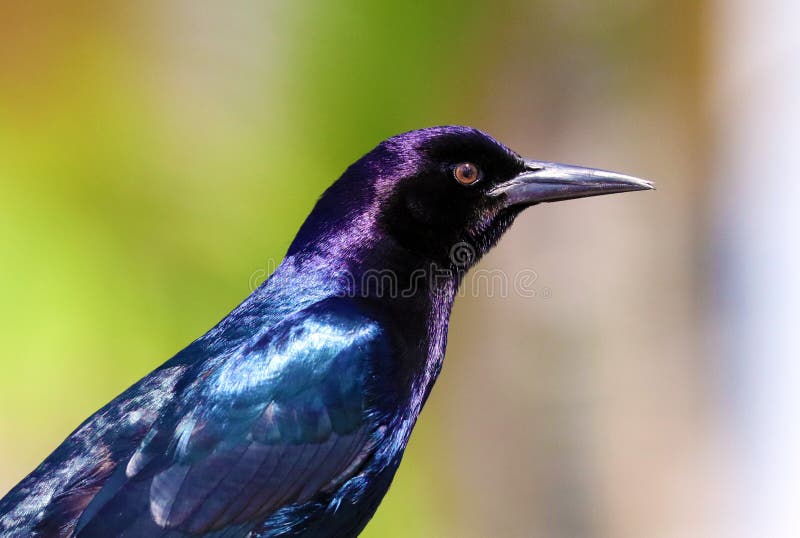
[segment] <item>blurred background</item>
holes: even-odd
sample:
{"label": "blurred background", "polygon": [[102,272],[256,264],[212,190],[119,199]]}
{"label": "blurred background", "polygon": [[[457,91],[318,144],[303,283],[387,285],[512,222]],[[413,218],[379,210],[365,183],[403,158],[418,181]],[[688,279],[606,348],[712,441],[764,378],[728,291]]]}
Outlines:
{"label": "blurred background", "polygon": [[800,536],[800,409],[798,149],[800,138],[800,43],[796,6],[789,0],[651,0],[432,2],[282,2],[2,3],[0,14],[0,495],[21,479],[88,415],[216,323],[273,269],[318,195],[355,159],[392,134],[425,126],[456,123],[482,128],[526,156],[617,170],[656,180],[658,191],[544,205],[525,213],[481,268],[536,272],[536,297],[466,294],[455,305],[445,368],[419,422],[396,480],[364,536],[619,538]]}

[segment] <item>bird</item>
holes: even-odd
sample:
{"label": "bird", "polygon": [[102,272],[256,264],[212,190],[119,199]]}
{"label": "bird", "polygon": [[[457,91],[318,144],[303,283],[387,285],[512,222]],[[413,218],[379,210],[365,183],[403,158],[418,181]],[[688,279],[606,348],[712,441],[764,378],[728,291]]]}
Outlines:
{"label": "bird", "polygon": [[115,537],[184,538],[355,537],[365,528],[390,486],[419,415],[443,365],[451,309],[463,276],[499,239],[523,210],[540,203],[654,188],[651,182],[619,173],[524,158],[484,132],[464,126],[439,126],[406,132],[384,140],[352,165],[321,195],[273,274],[219,323],[85,420],[36,468],[0,501],[0,537]]}

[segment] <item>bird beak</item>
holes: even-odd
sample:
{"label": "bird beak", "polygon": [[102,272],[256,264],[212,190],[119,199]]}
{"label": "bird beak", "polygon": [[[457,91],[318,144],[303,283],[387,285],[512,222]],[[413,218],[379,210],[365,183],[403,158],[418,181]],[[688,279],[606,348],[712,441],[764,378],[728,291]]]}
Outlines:
{"label": "bird beak", "polygon": [[630,176],[608,171],[556,163],[536,161],[525,161],[525,170],[514,178],[491,189],[488,194],[492,196],[505,196],[506,206],[525,205],[631,191],[655,189],[652,182]]}

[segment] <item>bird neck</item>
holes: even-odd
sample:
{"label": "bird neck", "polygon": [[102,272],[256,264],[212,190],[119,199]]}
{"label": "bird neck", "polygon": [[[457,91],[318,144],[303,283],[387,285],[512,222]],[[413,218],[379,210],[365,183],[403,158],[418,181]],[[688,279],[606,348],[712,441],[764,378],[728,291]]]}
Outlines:
{"label": "bird neck", "polygon": [[461,280],[466,270],[446,260],[435,260],[405,247],[388,235],[375,233],[361,234],[352,233],[325,237],[286,254],[298,275],[313,276],[316,281],[322,276],[331,284],[333,294],[358,300],[359,302],[379,304],[384,310],[396,308],[407,313],[421,314],[435,304],[438,308],[445,307],[449,311]]}
{"label": "bird neck", "polygon": [[351,300],[390,329],[403,349],[403,358],[397,374],[401,382],[410,392],[413,406],[420,409],[441,367],[446,345],[447,328],[456,293],[464,271],[432,260],[409,250],[385,234],[377,240],[363,241],[361,245],[348,244],[346,248],[339,243],[328,241],[312,243],[309,248],[299,249],[286,259],[294,266],[295,274],[299,281],[325,282],[330,294]]}

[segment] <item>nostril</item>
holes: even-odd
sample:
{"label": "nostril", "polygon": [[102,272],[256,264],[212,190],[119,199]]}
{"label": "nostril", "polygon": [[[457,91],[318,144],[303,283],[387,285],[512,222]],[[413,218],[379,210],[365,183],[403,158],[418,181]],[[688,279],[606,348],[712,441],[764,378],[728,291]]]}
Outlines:
{"label": "nostril", "polygon": [[533,172],[542,170],[545,168],[543,164],[539,162],[533,161],[525,161],[524,164],[524,169],[527,171],[531,171]]}

